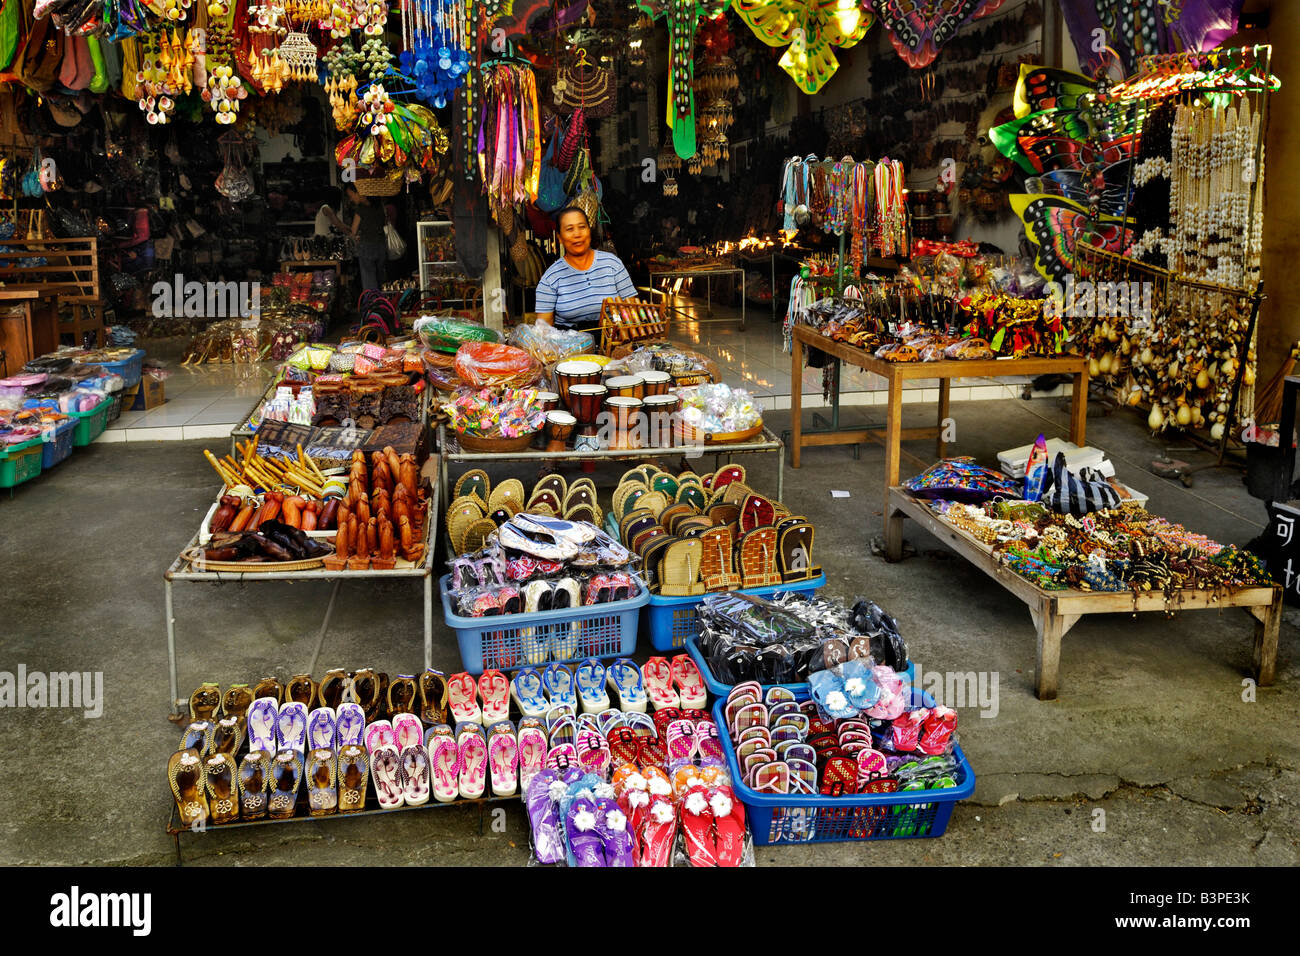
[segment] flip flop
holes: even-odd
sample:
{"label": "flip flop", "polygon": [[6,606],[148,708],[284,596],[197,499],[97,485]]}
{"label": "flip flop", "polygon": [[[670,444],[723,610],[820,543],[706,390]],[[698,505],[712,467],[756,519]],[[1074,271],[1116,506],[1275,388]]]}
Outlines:
{"label": "flip flop", "polygon": [[677,708],[680,703],[680,697],[672,685],[672,671],[668,660],[662,657],[651,657],[641,668],[643,684],[656,711],[666,708]]}
{"label": "flip flop", "polygon": [[790,772],[787,764],[776,762],[771,762],[756,768],[753,778],[753,789],[759,793],[787,794],[790,790]]}
{"label": "flip flop", "polygon": [[396,735],[391,723],[386,720],[373,722],[367,726],[364,733],[366,749],[372,756],[382,749],[389,749],[400,753]]}
{"label": "flip flop", "polygon": [[262,750],[273,753],[277,750],[277,733],[276,729],[279,707],[278,701],[272,696],[257,699],[249,710],[246,725],[246,732],[250,751],[255,750]]}
{"label": "flip flop", "polygon": [[552,705],[565,704],[577,710],[578,702],[574,689],[573,675],[566,667],[557,663],[551,663],[543,673],[543,684]]}
{"label": "flip flop", "polygon": [[643,712],[624,712],[622,719],[622,726],[632,730],[640,737],[657,737],[658,733],[652,718]]}
{"label": "flip flop", "polygon": [[526,667],[517,672],[510,683],[510,694],[522,714],[526,717],[544,718],[549,706],[543,691],[542,674],[534,668]]}
{"label": "flip flop", "polygon": [[253,688],[254,701],[266,697],[272,698],[277,707],[283,701],[283,687],[280,681],[272,677],[267,677],[260,680]]}
{"label": "flip flop", "polygon": [[316,700],[318,685],[308,674],[292,676],[285,687],[285,701],[300,703],[308,710],[313,708]]}
{"label": "flip flop", "polygon": [[607,865],[604,848],[604,843],[597,829],[597,808],[594,800],[579,797],[573,800],[565,816],[565,829],[570,853],[577,867],[603,867]]}
{"label": "flip flop", "polygon": [[466,721],[481,723],[483,718],[477,699],[478,687],[472,675],[462,672],[451,676],[448,681],[449,704],[452,716],[457,722]]}
{"label": "flip flop", "polygon": [[578,761],[576,747],[568,742],[557,746],[552,746],[548,752],[545,767],[558,773],[565,773],[578,767]]}
{"label": "flip flop", "polygon": [[510,685],[505,675],[500,670],[486,670],[478,679],[478,690],[483,702],[481,713],[482,723],[487,726],[506,720],[509,716]]}
{"label": "flip flop", "polygon": [[418,718],[409,713],[400,713],[393,716],[392,725],[397,748],[400,753],[413,746],[422,746],[424,733],[423,726]]}
{"label": "flip flop", "polygon": [[336,716],[336,731],[334,745],[337,750],[348,745],[363,745],[364,739],[365,714],[360,705],[354,702],[344,702],[339,705]]}
{"label": "flip flop", "polygon": [[746,829],[744,805],[739,801],[729,786],[718,786],[708,791],[708,799],[713,816],[717,865],[721,867],[739,867],[743,861]]}
{"label": "flip flop", "polygon": [[603,842],[606,865],[610,867],[625,867],[630,868],[636,866],[635,838],[629,827],[629,819],[617,801],[608,797],[599,797],[597,801],[597,830]]}
{"label": "flip flop", "polygon": [[682,654],[674,657],[671,662],[671,670],[673,681],[679,693],[683,708],[704,708],[707,702],[707,691],[699,668],[689,656]]}
{"label": "flip flop", "polygon": [[666,733],[667,752],[670,765],[693,760],[696,748],[695,726],[693,722],[685,720],[678,720],[668,725]]}
{"label": "flip flop", "polygon": [[518,734],[517,743],[520,785],[527,793],[533,778],[544,769],[548,750],[545,733],[537,727],[521,727]]}
{"label": "flip flop", "polygon": [[409,806],[421,806],[429,801],[431,792],[430,779],[430,764],[427,750],[422,743],[406,747],[400,754],[401,785],[404,802]]}
{"label": "flip flop", "polygon": [[613,730],[622,725],[624,714],[621,710],[612,707],[597,715],[596,720],[598,732],[607,737]]}
{"label": "flip flop", "polygon": [[858,762],[846,756],[836,756],[827,761],[822,771],[819,793],[824,796],[836,796],[850,795],[857,792]]}
{"label": "flip flop", "polygon": [[714,816],[707,791],[701,787],[696,787],[687,792],[681,800],[681,822],[688,859],[693,867],[716,867],[718,863],[716,842],[713,832]]}
{"label": "flip flop", "polygon": [[617,766],[630,765],[635,765],[639,759],[641,739],[632,728],[624,727],[619,727],[612,730],[607,737],[612,763]]}
{"label": "flip flop", "polygon": [[215,722],[221,711],[222,696],[219,685],[215,682],[204,682],[191,695],[189,703],[191,721],[208,720]]}
{"label": "flip flop", "polygon": [[291,749],[301,755],[306,750],[306,741],[308,714],[307,706],[300,702],[288,702],[280,707],[275,723],[277,743],[280,750]]}
{"label": "flip flop", "polygon": [[318,707],[309,714],[307,726],[307,744],[310,749],[331,749],[335,746],[337,731],[337,715],[334,709],[330,707]]}
{"label": "flip flop", "polygon": [[271,754],[265,751],[251,751],[243,757],[239,770],[238,780],[239,786],[242,818],[246,820],[259,819],[267,815],[267,802],[266,792],[270,786]]}
{"label": "flip flop", "polygon": [[221,712],[225,717],[244,718],[255,699],[248,684],[234,684],[226,691],[222,698]]}
{"label": "flip flop", "polygon": [[441,803],[452,803],[459,795],[459,773],[461,769],[461,761],[455,737],[450,726],[444,724],[433,727],[426,739],[426,749],[428,753],[431,773],[433,796]]}
{"label": "flip flop", "polygon": [[488,748],[492,793],[498,797],[514,796],[518,789],[518,745],[515,726],[507,720],[494,725],[489,732]]}
{"label": "flip flop", "polygon": [[457,745],[460,756],[461,766],[459,773],[459,791],[461,798],[476,799],[483,797],[487,783],[488,748],[481,726],[467,722],[457,726]]}
{"label": "flip flop", "polygon": [[716,725],[711,721],[698,721],[695,728],[696,738],[696,748],[702,764],[723,765],[726,761]]}
{"label": "flip flop", "polygon": [[194,749],[202,756],[206,757],[213,752],[214,723],[209,720],[192,721],[185,729],[177,749],[179,751]]}
{"label": "flip flop", "polygon": [[337,766],[338,807],[340,813],[358,812],[365,809],[366,792],[370,773],[368,756],[363,747],[352,744],[342,746],[338,751]]}
{"label": "flip flop", "polygon": [[544,864],[558,863],[565,859],[564,844],[558,817],[558,796],[556,791],[563,792],[563,787],[558,774],[550,770],[543,770],[532,778],[526,790],[525,801],[531,832],[534,855],[538,862]]}
{"label": "flip flop", "polygon": [[606,671],[600,660],[588,659],[581,663],[574,674],[583,709],[589,713],[598,713],[610,708],[610,702],[606,687]]}

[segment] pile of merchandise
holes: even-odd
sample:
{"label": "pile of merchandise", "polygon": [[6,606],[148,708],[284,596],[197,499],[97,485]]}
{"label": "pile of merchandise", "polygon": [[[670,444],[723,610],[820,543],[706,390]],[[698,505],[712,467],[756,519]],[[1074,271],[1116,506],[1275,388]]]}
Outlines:
{"label": "pile of merchandise", "polygon": [[980,467],[967,457],[942,461],[903,485],[914,495],[928,500],[929,507],[946,521],[989,549],[1002,564],[1046,590],[1158,592],[1172,601],[1182,589],[1229,591],[1244,587],[1273,585],[1267,572],[1255,554],[1216,542],[1150,513],[1132,502],[1122,502],[1119,492],[1099,474],[1085,468],[1076,475],[1069,471],[1062,451],[1049,468],[1042,436],[1043,454],[1031,460],[1022,481]]}
{"label": "pile of merchandise", "polygon": [[682,597],[741,588],[765,587],[810,580],[822,573],[813,563],[814,526],[804,517],[790,514],[783,506],[757,493],[746,484],[744,466],[728,465],[703,478],[689,471],[673,476],[648,463],[626,472],[614,494],[609,520],[611,531],[617,525],[620,540],[641,557],[644,574],[652,592],[667,597]]}
{"label": "pile of merchandise", "polygon": [[598,523],[600,516],[594,482],[589,478],[576,479],[571,485],[562,475],[553,474],[540,479],[525,500],[524,485],[516,478],[507,479],[493,486],[487,474],[480,469],[471,469],[459,477],[453,491],[453,499],[446,512],[445,524],[453,553],[458,555],[479,550],[496,529],[521,512],[539,516],[563,518],[568,521]]}
{"label": "pile of merchandise", "polygon": [[875,604],[861,599],[850,608],[837,603],[785,593],[768,600],[755,595],[725,594],[707,596],[701,607],[701,632],[696,644],[702,661],[717,684],[732,685],[755,681],[765,684],[793,684],[825,682],[823,675],[853,660],[868,668],[880,663],[902,674],[909,668],[908,650],[895,621]]}
{"label": "pile of merchandise", "polygon": [[426,495],[414,454],[398,454],[391,445],[373,453],[369,461],[361,450],[353,451],[348,476],[325,476],[300,447],[298,459],[267,458],[257,453],[254,441],[241,445],[241,462],[229,456],[219,460],[208,450],[204,454],[224,483],[223,493],[209,513],[200,536],[201,549],[187,556],[196,569],[234,563],[317,561],[329,570],[391,570],[401,561],[416,565],[425,554]]}
{"label": "pile of merchandise", "polygon": [[726,699],[724,712],[735,757],[745,776],[742,786],[757,793],[815,795],[841,798],[856,794],[957,788],[960,758],[955,755],[957,712],[941,706],[931,708],[909,705],[910,691],[905,679],[882,664],[870,669],[846,662],[844,686],[819,699],[800,701],[790,689],[779,687],[764,688],[756,682],[734,686]]}

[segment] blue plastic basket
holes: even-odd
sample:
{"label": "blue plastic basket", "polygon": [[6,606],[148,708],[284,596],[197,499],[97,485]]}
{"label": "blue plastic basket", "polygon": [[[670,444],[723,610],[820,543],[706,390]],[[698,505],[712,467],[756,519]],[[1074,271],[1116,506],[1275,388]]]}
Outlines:
{"label": "blue plastic basket", "polygon": [[445,622],[456,632],[463,668],[475,676],[487,669],[510,669],[528,664],[524,651],[524,640],[545,639],[549,645],[556,639],[572,640],[573,633],[577,631],[577,655],[567,658],[550,657],[547,662],[573,662],[591,658],[630,656],[635,651],[640,611],[648,602],[649,593],[643,581],[635,577],[639,592],[627,600],[559,610],[483,618],[462,617],[454,612],[455,600],[449,593],[450,577],[450,573],[441,578],[439,584]]}
{"label": "blue plastic basket", "polygon": [[[670,651],[683,648],[687,640],[698,636],[700,631],[699,608],[705,596],[665,597],[651,594],[647,613],[642,616],[642,631],[656,651]],[[787,591],[813,593],[827,582],[824,573],[806,581],[787,583],[760,588],[740,589],[736,592],[768,598]]]}
{"label": "blue plastic basket", "polygon": [[[746,808],[747,819],[755,845],[859,841],[938,837],[944,833],[956,804],[973,795],[977,778],[959,745],[953,751],[959,762],[956,774],[959,785],[953,788],[881,794],[857,794],[837,797],[761,794],[744,785],[733,745],[725,728],[725,699],[719,698],[712,711],[720,731],[721,743],[733,781],[733,790]],[[913,706],[934,706],[930,695],[913,691]]]}
{"label": "blue plastic basket", "polygon": [[[698,645],[698,635],[688,638],[685,649],[700,671],[709,694],[715,697],[725,697],[734,685],[721,683],[715,678],[707,661]],[[788,684],[769,684],[763,686],[780,686],[788,689],[798,696],[806,698],[811,695],[810,686],[807,682]],[[915,662],[910,660],[905,672],[911,685],[915,683]]]}
{"label": "blue plastic basket", "polygon": [[62,462],[71,455],[74,445],[74,438],[77,422],[74,418],[56,424],[53,441],[43,442],[42,451],[42,464],[43,470],[47,470]]}
{"label": "blue plastic basket", "polygon": [[85,364],[100,365],[106,372],[120,375],[124,380],[124,388],[128,389],[138,384],[142,380],[143,362],[146,354],[144,350],[136,349],[131,357],[122,360],[110,362],[86,362]]}

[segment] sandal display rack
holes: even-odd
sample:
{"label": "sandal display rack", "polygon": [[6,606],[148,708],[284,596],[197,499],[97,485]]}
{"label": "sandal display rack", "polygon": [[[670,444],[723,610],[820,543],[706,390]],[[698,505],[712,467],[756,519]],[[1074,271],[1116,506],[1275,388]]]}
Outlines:
{"label": "sandal display rack", "polygon": [[170,693],[169,712],[183,713],[188,701],[179,698],[175,615],[173,590],[176,583],[246,584],[252,582],[329,581],[333,584],[307,673],[312,672],[327,633],[342,581],[402,580],[422,582],[423,593],[423,668],[431,668],[433,663],[433,617],[434,545],[437,539],[439,514],[439,490],[436,484],[430,491],[424,525],[424,553],[418,564],[405,568],[399,567],[388,570],[347,570],[331,571],[323,567],[292,571],[195,571],[184,555],[200,546],[200,532],[197,531],[163,575]]}

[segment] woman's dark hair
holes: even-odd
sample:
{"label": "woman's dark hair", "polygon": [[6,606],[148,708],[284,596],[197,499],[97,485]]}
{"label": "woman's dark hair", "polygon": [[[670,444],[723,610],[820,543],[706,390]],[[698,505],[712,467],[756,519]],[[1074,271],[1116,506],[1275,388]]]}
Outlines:
{"label": "woman's dark hair", "polygon": [[564,217],[567,215],[575,213],[581,215],[589,229],[591,226],[590,220],[582,207],[571,205],[563,208],[556,214],[555,220],[557,227],[561,225]]}

